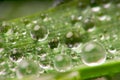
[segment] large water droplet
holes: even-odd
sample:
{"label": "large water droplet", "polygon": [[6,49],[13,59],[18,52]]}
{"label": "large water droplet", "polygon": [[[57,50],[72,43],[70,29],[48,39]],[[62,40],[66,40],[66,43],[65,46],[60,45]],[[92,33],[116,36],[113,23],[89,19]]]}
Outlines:
{"label": "large water droplet", "polygon": [[106,58],[106,52],[103,46],[100,44],[96,42],[90,41],[92,42],[89,42],[83,45],[81,56],[81,58],[83,63],[89,66],[94,66],[99,65],[105,62]]}
{"label": "large water droplet", "polygon": [[48,30],[44,27],[39,25],[35,25],[33,28],[33,29],[30,34],[32,38],[32,39],[40,41],[42,41],[46,40],[49,34],[49,30]]}
{"label": "large water droplet", "polygon": [[59,54],[55,56],[53,60],[54,64],[54,68],[58,71],[60,72],[64,72],[71,69],[72,65],[71,61],[71,57],[67,55],[63,54]]}

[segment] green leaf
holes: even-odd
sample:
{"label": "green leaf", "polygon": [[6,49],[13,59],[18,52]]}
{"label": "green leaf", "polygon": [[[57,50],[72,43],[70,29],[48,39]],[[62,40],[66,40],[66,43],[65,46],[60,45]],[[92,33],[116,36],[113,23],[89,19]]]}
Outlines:
{"label": "green leaf", "polygon": [[[48,65],[52,67],[52,71],[51,68],[47,69],[43,69],[45,73],[38,78],[35,75],[39,74],[37,73],[32,75],[28,74],[30,72],[26,70],[25,70],[27,75],[23,75],[23,80],[31,80],[35,79],[44,80],[84,80],[99,77],[106,76],[110,76],[115,74],[120,73],[120,64],[119,60],[120,56],[120,45],[119,41],[120,35],[119,37],[120,31],[119,33],[120,25],[119,23],[120,19],[120,13],[119,15],[120,10],[119,9],[120,5],[119,1],[106,1],[106,2],[99,0],[95,2],[91,3],[87,0],[76,0],[69,2],[48,10],[35,15],[30,16],[17,19],[9,21],[6,21],[1,23],[0,32],[0,38],[1,36],[0,43],[0,49],[4,49],[4,50],[0,52],[0,57],[3,56],[0,61],[2,64],[2,62],[6,63],[2,65],[5,70],[6,74],[5,76],[10,80],[12,74],[16,78],[11,80],[17,80],[16,76],[16,72],[10,70],[15,68],[17,70],[18,66],[19,66],[17,61],[23,57],[23,59],[27,59],[37,63],[42,66],[44,65],[44,66]],[[71,50],[77,44],[85,44],[85,43],[90,41],[94,41],[95,40],[98,42],[103,45],[106,51],[107,59],[105,63],[100,65],[91,67],[89,66],[85,66],[82,62],[80,56],[81,56],[79,50],[82,48],[80,47],[78,51],[75,52]],[[62,52],[72,57],[71,58],[73,67],[74,68],[69,71],[63,72],[59,72],[55,71],[53,63],[54,56]],[[42,60],[42,57],[40,57],[44,54],[45,56]],[[75,56],[78,58],[74,59],[74,57]],[[16,54],[21,54],[21,56]],[[11,65],[13,66],[8,66]],[[29,67],[28,70],[30,69]]]}

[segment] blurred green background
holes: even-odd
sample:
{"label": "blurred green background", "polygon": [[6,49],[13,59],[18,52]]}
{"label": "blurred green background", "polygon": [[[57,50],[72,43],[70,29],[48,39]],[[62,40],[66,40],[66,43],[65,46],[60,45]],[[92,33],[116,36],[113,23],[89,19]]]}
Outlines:
{"label": "blurred green background", "polygon": [[33,14],[47,9],[52,7],[59,1],[57,0],[0,0],[0,21],[12,19],[25,16]]}

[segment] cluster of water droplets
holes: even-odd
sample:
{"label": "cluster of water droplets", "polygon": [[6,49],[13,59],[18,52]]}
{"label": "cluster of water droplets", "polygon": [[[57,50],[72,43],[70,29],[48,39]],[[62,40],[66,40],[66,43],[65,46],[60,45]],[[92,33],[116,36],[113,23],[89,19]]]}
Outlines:
{"label": "cluster of water droplets", "polygon": [[[112,3],[108,3],[103,5],[102,6],[102,7],[98,6],[94,6],[85,10],[84,10],[82,14],[77,16],[73,15],[73,13],[70,17],[71,21],[70,25],[68,22],[64,22],[65,26],[72,25],[72,29],[66,30],[65,36],[61,36],[65,39],[64,41],[60,43],[60,37],[56,37],[52,38],[47,42],[47,40],[49,37],[50,31],[46,25],[42,25],[42,23],[40,23],[41,20],[37,19],[32,21],[28,19],[24,19],[20,20],[25,24],[20,25],[19,27],[15,24],[2,23],[2,30],[0,26],[0,32],[4,32],[6,37],[6,38],[0,36],[0,76],[5,76],[10,74],[9,78],[10,77],[13,77],[12,78],[16,76],[20,79],[25,76],[28,75],[35,74],[39,76],[41,74],[49,72],[49,70],[55,70],[59,72],[64,72],[72,69],[73,67],[81,65],[83,63],[86,65],[90,66],[94,66],[99,65],[105,62],[106,59],[111,59],[116,58],[117,54],[119,56],[119,50],[115,47],[116,45],[111,44],[111,41],[117,42],[118,41],[120,36],[117,35],[118,32],[109,34],[110,33],[104,33],[96,34],[93,32],[97,32],[96,19],[97,17],[98,22],[102,23],[111,21],[112,18],[108,15],[103,15],[101,10],[106,9],[104,10],[111,8]],[[42,22],[46,23],[51,21],[52,19],[53,18],[43,15],[41,15],[42,20]],[[84,41],[88,38],[92,36],[87,36],[88,34],[95,34],[91,37],[95,38],[90,41]],[[22,46],[25,40],[32,43]],[[38,41],[38,43],[34,45],[30,45],[35,41]],[[64,34],[60,32],[56,36],[60,36]],[[42,42],[44,43],[45,40],[46,41],[47,46],[43,45]],[[3,57],[8,58],[10,58],[4,61]],[[84,4],[80,4],[80,6],[84,8]],[[7,48],[4,48],[4,42],[7,46]],[[17,48],[16,44],[21,44],[17,46],[20,47],[21,48]],[[53,30],[56,26],[52,25]],[[91,15],[95,13],[95,16]],[[10,52],[4,52],[5,50]],[[23,27],[21,29],[20,26],[21,26]],[[85,15],[88,14],[87,16]],[[65,44],[62,43],[64,42]],[[63,45],[62,47],[60,46]]]}

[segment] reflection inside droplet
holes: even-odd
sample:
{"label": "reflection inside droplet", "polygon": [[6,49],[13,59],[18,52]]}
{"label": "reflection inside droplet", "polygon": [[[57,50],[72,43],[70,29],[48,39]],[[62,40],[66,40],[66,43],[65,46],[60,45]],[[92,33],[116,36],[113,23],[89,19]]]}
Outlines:
{"label": "reflection inside droplet", "polygon": [[89,66],[94,66],[99,65],[105,62],[106,58],[106,52],[102,45],[98,44],[100,43],[94,42],[89,42],[85,44],[84,44],[82,49],[81,58],[83,63]]}
{"label": "reflection inside droplet", "polygon": [[38,25],[35,25],[33,28],[33,29],[30,33],[32,39],[40,41],[42,41],[46,40],[49,34],[49,30],[46,29],[46,27]]}
{"label": "reflection inside droplet", "polygon": [[70,56],[61,54],[59,54],[55,56],[53,61],[54,63],[54,67],[57,71],[62,72],[64,72],[71,69],[72,65]]}

